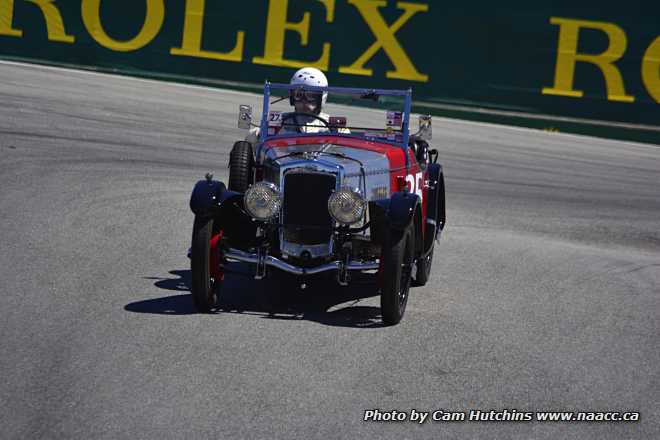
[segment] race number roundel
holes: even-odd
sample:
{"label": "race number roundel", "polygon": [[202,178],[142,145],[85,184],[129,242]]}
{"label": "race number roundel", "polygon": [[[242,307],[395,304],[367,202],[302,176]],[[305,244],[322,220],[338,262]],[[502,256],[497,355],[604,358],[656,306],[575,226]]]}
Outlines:
{"label": "race number roundel", "polygon": [[423,202],[423,190],[422,192],[423,184],[423,172],[419,172],[415,174],[410,174],[406,176],[406,181],[409,185],[409,189],[411,193],[414,193],[418,195]]}

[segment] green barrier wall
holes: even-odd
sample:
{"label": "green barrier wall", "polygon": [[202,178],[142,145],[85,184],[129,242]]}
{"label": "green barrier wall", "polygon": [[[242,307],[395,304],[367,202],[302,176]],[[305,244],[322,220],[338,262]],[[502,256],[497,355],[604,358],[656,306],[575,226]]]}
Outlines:
{"label": "green barrier wall", "polygon": [[371,0],[246,0],[242,2],[199,0],[0,0],[0,56],[94,67],[130,73],[176,76],[199,80],[219,80],[262,83],[265,78],[286,82],[295,67],[312,64],[327,72],[332,85],[398,88],[413,87],[415,100],[436,108],[481,109],[593,119],[641,125],[658,135],[660,126],[660,2],[602,0],[598,3],[559,0],[540,2],[459,2]]}

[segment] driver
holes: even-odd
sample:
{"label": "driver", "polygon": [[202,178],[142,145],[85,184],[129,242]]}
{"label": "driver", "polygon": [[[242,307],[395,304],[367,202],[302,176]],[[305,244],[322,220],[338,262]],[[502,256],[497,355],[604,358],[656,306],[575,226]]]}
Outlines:
{"label": "driver", "polygon": [[[322,112],[322,107],[326,104],[328,93],[323,91],[323,93],[303,90],[291,90],[289,99],[295,113],[306,113],[317,116],[328,122],[330,116]],[[328,128],[322,121],[311,116],[306,116],[299,114],[286,118],[279,133],[291,132],[312,133],[327,132]],[[309,67],[305,67],[294,73],[289,84],[296,85],[322,87],[328,87],[328,81],[324,73],[317,68]],[[259,136],[259,127],[255,127],[251,129],[246,137],[246,141],[255,144]],[[340,130],[341,133],[346,130]]]}

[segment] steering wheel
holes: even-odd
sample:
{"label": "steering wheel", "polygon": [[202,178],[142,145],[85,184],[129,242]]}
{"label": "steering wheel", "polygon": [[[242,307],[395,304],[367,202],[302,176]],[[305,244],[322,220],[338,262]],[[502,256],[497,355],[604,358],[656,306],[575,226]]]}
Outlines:
{"label": "steering wheel", "polygon": [[[319,121],[323,123],[328,130],[332,131],[332,128],[327,120],[315,114],[302,112],[293,112],[287,113],[282,117],[282,127],[289,125],[290,126],[294,124],[285,124],[286,120],[293,118],[297,116],[306,117],[310,117]],[[295,126],[299,132],[301,132],[300,128],[306,125],[301,125],[295,124]]]}

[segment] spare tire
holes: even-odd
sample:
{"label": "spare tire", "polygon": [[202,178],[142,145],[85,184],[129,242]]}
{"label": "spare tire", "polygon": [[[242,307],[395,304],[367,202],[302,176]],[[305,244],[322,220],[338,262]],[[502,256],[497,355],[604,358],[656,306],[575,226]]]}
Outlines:
{"label": "spare tire", "polygon": [[246,191],[253,181],[253,174],[254,160],[252,146],[249,142],[244,141],[240,141],[235,143],[230,154],[229,167],[229,175],[228,190],[242,193]]}

